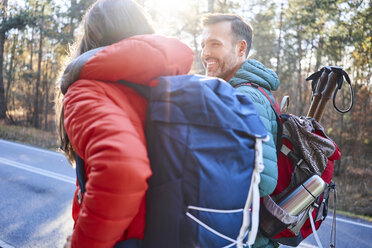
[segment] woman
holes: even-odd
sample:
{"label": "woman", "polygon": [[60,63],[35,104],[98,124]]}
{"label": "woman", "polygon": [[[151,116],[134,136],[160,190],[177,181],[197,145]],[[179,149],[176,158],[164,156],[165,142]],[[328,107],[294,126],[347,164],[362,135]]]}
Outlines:
{"label": "woman", "polygon": [[57,109],[61,147],[71,162],[75,163],[74,152],[85,161],[86,183],[86,191],[82,200],[78,201],[79,186],[76,190],[73,204],[74,232],[64,247],[112,247],[119,241],[131,239],[142,239],[144,234],[145,220],[145,193],[148,187],[147,180],[152,175],[147,154],[144,130],[147,101],[133,89],[115,82],[121,79],[150,87],[156,85],[158,76],[188,74],[193,60],[193,53],[191,49],[176,39],[154,35],[154,30],[141,8],[133,0],[98,0],[85,16],[83,36],[77,44],[75,53],[60,79],[60,91],[57,98]]}

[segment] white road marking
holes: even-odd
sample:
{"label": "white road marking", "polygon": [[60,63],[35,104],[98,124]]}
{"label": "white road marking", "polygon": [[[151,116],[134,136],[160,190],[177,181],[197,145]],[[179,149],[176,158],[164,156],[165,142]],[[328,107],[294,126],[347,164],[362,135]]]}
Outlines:
{"label": "white road marking", "polygon": [[[365,224],[349,220],[344,219],[339,217],[336,217],[336,221],[342,222],[355,225],[368,228],[372,228],[372,225]],[[331,219],[332,221],[333,217],[329,216],[327,216],[327,219]]]}
{"label": "white road marking", "polygon": [[16,248],[12,246],[1,240],[0,241],[0,247],[3,248]]}
{"label": "white road marking", "polygon": [[45,149],[34,147],[29,145],[21,144],[0,139],[0,144],[3,143],[6,145],[18,146],[19,147],[35,151],[45,153],[47,153],[51,155],[60,156],[64,157],[63,154],[56,152],[55,152]]}
{"label": "white road marking", "polygon": [[315,246],[310,244],[304,243],[302,243],[296,247],[301,248],[318,248],[318,246]]}
{"label": "white road marking", "polygon": [[21,163],[9,160],[4,158],[0,158],[0,163],[1,163],[17,168],[25,170],[31,172],[58,180],[76,185],[76,179],[71,177],[56,173],[38,168]]}

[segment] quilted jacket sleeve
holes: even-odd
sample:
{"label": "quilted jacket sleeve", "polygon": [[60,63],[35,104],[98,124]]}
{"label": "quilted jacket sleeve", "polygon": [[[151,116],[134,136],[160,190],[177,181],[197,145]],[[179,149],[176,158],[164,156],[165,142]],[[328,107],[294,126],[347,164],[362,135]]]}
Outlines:
{"label": "quilted jacket sleeve", "polygon": [[270,137],[269,141],[263,143],[264,170],[261,174],[261,181],[259,185],[260,193],[261,197],[271,194],[274,190],[276,186],[277,182],[278,173],[277,164],[276,145],[277,133],[277,126],[276,117],[267,98],[259,90],[254,87],[250,86],[242,86],[237,88],[237,90],[249,96],[254,103],[258,111],[259,115],[267,130]]}
{"label": "quilted jacket sleeve", "polygon": [[[117,100],[109,97],[112,92],[119,92],[114,87],[111,92],[106,89],[112,84],[95,81],[81,80],[71,85],[65,97],[64,101],[65,127],[71,143],[78,154],[85,160],[87,176],[86,191],[72,237],[72,247],[112,247],[121,238],[135,216],[144,197],[145,192],[148,186],[147,181],[151,174],[143,133],[137,130],[143,130],[142,124],[130,118],[135,112],[130,104],[119,105]],[[125,93],[121,97],[125,99]]]}

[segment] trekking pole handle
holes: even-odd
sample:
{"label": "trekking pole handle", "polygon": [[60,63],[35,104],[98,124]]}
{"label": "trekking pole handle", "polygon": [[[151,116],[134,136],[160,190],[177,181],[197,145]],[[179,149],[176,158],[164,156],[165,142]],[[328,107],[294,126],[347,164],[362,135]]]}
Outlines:
{"label": "trekking pole handle", "polygon": [[319,122],[323,114],[325,107],[327,103],[331,98],[331,96],[335,89],[337,85],[338,77],[340,76],[338,72],[336,70],[332,70],[328,76],[328,80],[326,85],[322,92],[321,93],[321,98],[317,109],[315,113],[314,118]]}
{"label": "trekking pole handle", "polygon": [[[328,79],[328,75],[331,71],[331,69],[327,66],[325,67],[323,67],[322,71],[323,71],[316,85],[316,89],[314,91],[313,95],[313,99],[310,106],[307,116],[308,117],[313,117],[319,104],[322,94],[322,92],[324,89],[327,83]],[[309,77],[310,78],[306,80],[308,80],[311,78]]]}

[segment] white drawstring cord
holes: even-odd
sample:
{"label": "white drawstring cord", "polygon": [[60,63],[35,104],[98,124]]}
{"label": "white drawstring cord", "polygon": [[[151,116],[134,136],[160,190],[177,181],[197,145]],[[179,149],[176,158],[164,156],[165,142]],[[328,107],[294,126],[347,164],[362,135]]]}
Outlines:
{"label": "white drawstring cord", "polygon": [[[270,140],[268,135],[265,139],[256,138],[255,143],[255,167],[252,174],[251,184],[249,189],[247,198],[246,203],[244,209],[223,210],[204,208],[193,206],[188,206],[188,209],[193,209],[193,210],[209,212],[220,213],[232,213],[243,212],[243,222],[237,240],[235,240],[215,230],[204,223],[191,214],[187,210],[186,215],[209,231],[222,238],[233,243],[221,248],[229,248],[235,245],[237,245],[238,248],[249,247],[254,244],[257,234],[258,230],[259,218],[259,209],[260,197],[259,193],[260,173],[264,170],[262,142]],[[250,211],[252,205],[252,224],[251,231],[248,230],[250,222]],[[247,235],[249,231],[248,239],[246,244],[242,243],[244,239]]]}
{"label": "white drawstring cord", "polygon": [[[237,241],[225,235],[224,235],[217,231],[212,228],[203,222],[198,219],[194,216],[188,212],[186,212],[186,215],[209,231],[220,237],[229,241],[233,243],[223,247],[221,248],[229,248],[237,244]],[[188,209],[191,209],[199,211],[217,213],[236,213],[243,212],[243,209],[224,210],[212,209],[204,208],[193,206],[188,206]],[[244,235],[246,236],[248,232]],[[242,245],[246,246],[245,244]]]}
{"label": "white drawstring cord", "polygon": [[233,243],[237,243],[235,242],[237,241],[217,231],[210,227],[206,224],[198,219],[194,216],[188,212],[187,211],[186,215],[203,227],[209,231],[220,237],[229,241]]}
{"label": "white drawstring cord", "polygon": [[198,207],[189,205],[189,206],[186,208],[195,210],[200,211],[206,212],[223,213],[236,213],[241,212],[244,210],[242,209],[225,210],[214,209]]}
{"label": "white drawstring cord", "polygon": [[247,244],[245,245],[249,246],[253,245],[257,235],[258,230],[259,218],[259,205],[260,197],[259,192],[260,174],[264,168],[263,159],[263,155],[262,142],[267,141],[269,136],[264,139],[266,140],[256,138],[255,147],[255,166],[252,177],[249,191],[243,214],[243,223],[241,227],[239,235],[237,238],[237,248],[243,248],[243,241],[245,237],[245,233],[246,233],[249,227],[250,221],[250,217],[249,210],[252,204],[252,226],[248,236]]}
{"label": "white drawstring cord", "polygon": [[310,221],[314,236],[319,248],[323,248],[323,247],[317,234],[317,230],[316,232],[314,221],[312,215],[312,211],[309,211],[308,213]]}

